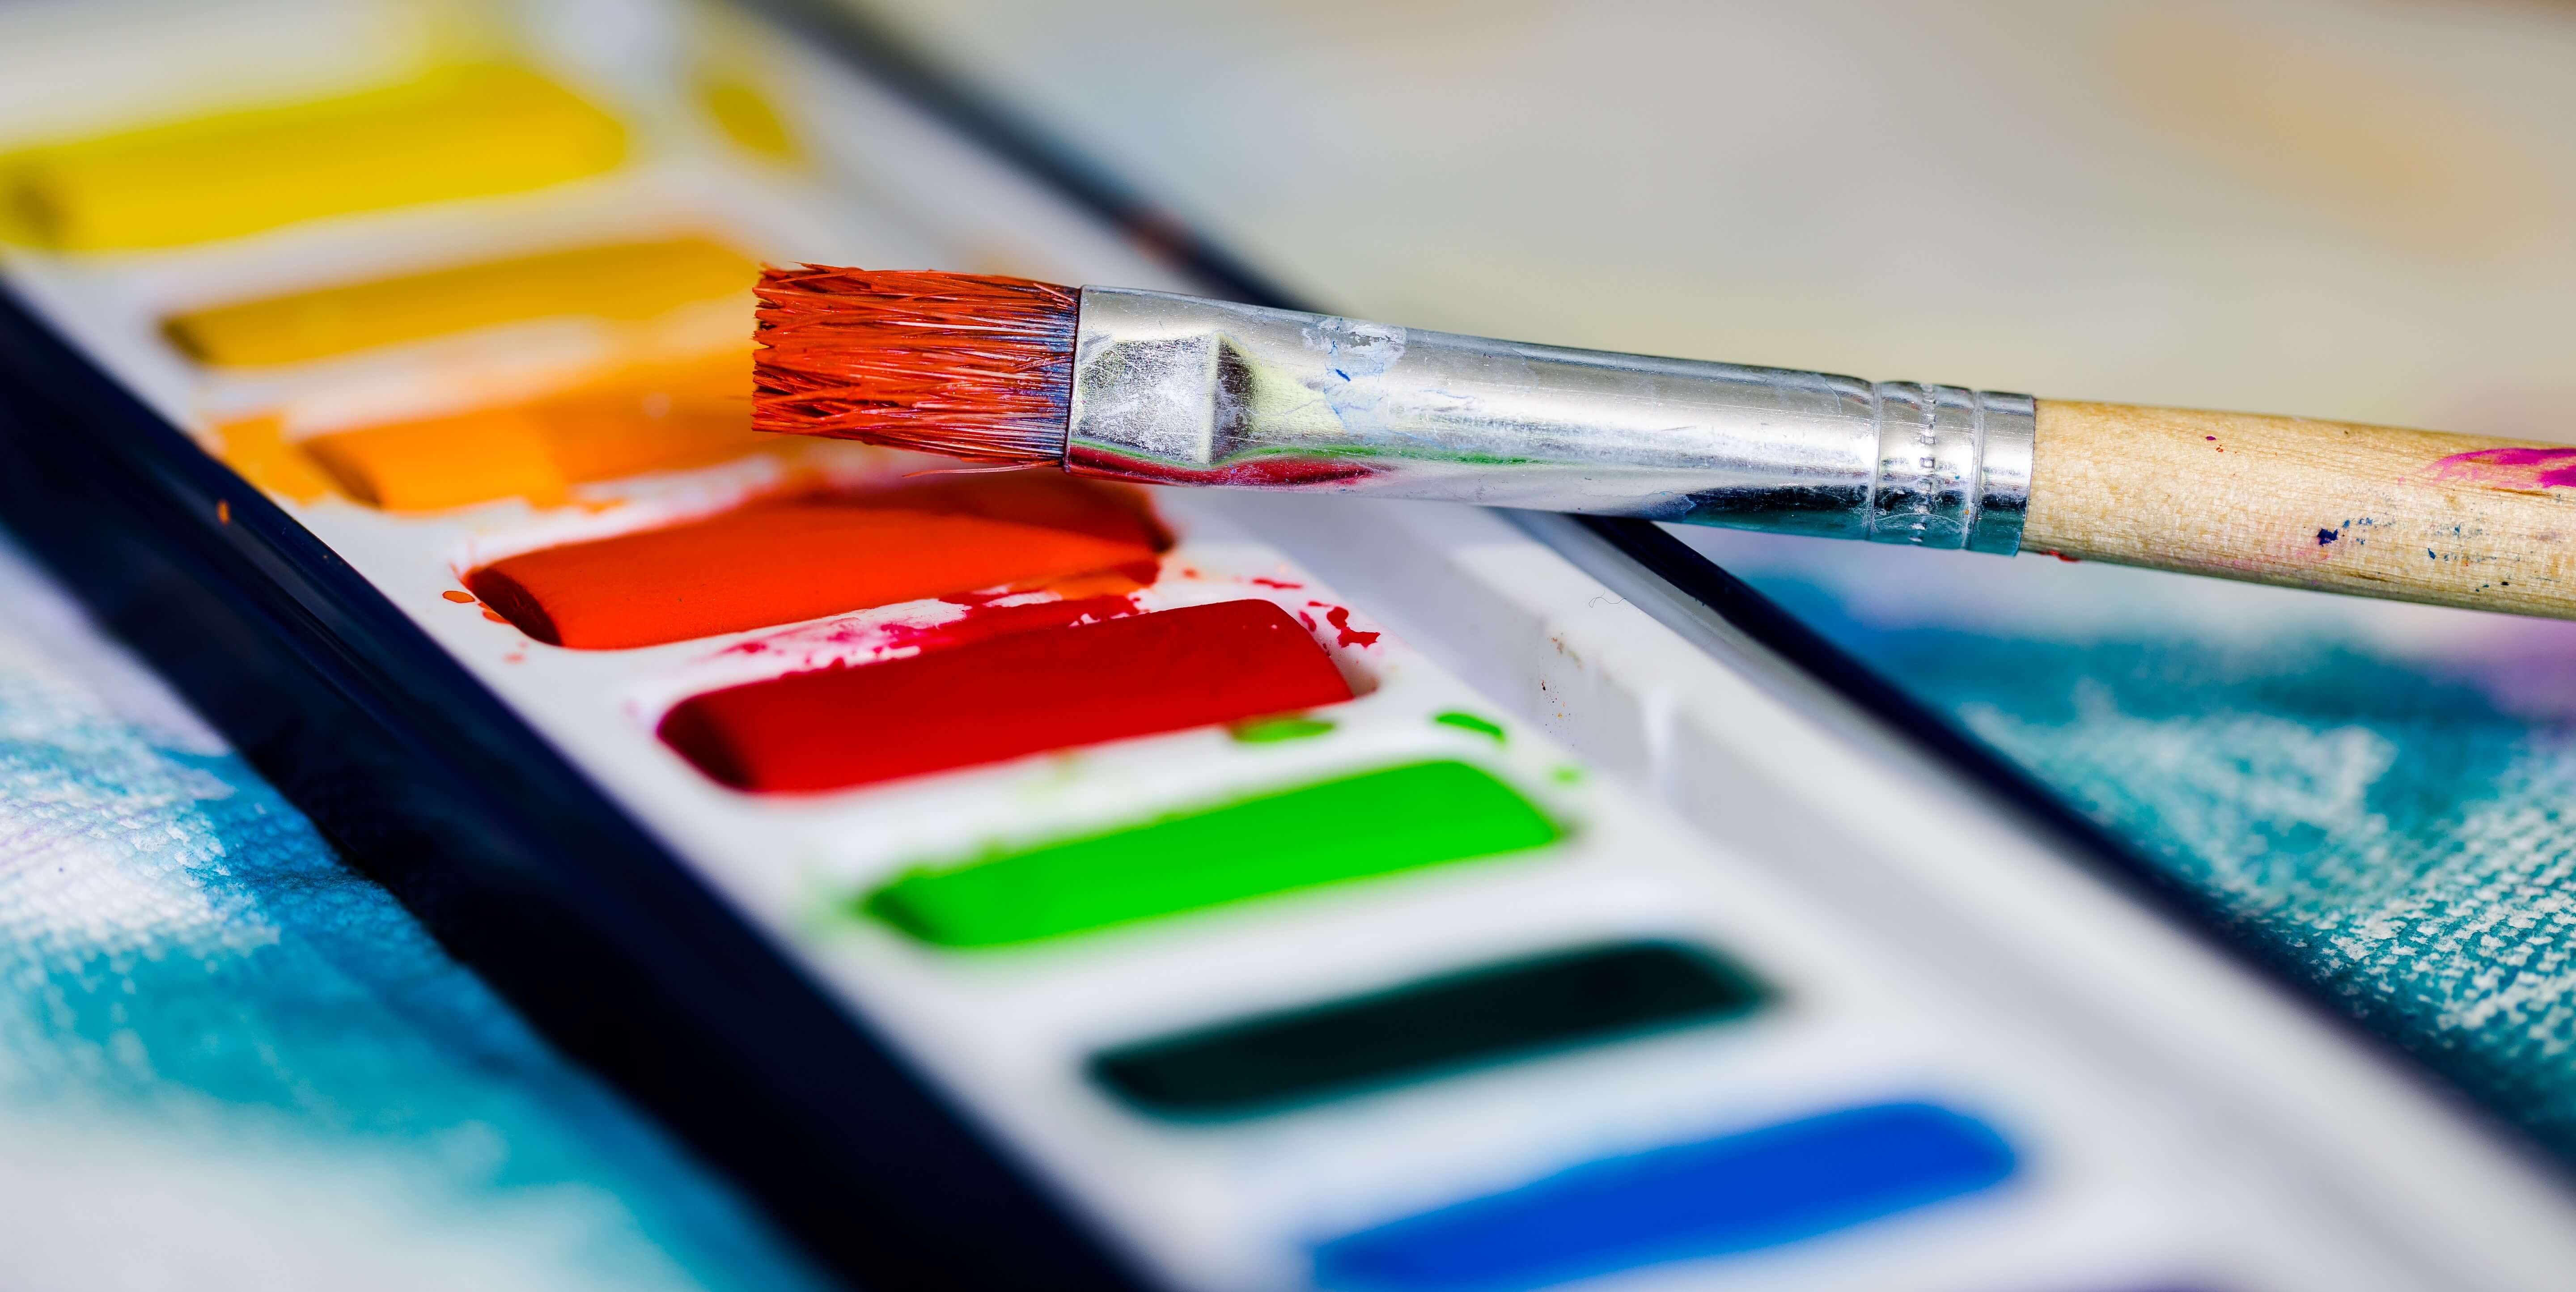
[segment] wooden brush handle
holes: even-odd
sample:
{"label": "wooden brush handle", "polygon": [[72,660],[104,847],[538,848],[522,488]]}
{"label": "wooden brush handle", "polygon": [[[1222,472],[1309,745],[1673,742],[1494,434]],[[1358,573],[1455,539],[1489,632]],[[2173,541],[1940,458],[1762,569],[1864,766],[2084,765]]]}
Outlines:
{"label": "wooden brush handle", "polygon": [[2576,619],[2576,448],[2285,417],[2040,400],[2023,550],[2254,581],[2523,614]]}

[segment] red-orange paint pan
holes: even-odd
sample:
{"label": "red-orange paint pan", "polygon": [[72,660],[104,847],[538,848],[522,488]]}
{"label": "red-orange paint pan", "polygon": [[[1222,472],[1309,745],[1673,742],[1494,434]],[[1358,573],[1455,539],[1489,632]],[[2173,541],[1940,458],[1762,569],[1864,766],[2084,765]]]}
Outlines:
{"label": "red-orange paint pan", "polygon": [[1133,496],[1057,476],[942,482],[874,493],[812,496],[755,503],[712,518],[521,554],[471,572],[464,581],[487,605],[537,641],[585,650],[640,647],[1014,584],[1045,581],[1154,559],[1170,540]]}

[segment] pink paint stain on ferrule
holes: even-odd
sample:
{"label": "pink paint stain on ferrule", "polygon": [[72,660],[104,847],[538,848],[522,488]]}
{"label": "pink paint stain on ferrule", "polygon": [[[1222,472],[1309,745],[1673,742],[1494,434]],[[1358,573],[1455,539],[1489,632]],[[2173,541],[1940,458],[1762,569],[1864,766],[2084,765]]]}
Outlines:
{"label": "pink paint stain on ferrule", "polygon": [[2432,464],[2428,471],[2436,477],[2508,489],[2576,488],[2576,448],[2497,447],[2450,455]]}

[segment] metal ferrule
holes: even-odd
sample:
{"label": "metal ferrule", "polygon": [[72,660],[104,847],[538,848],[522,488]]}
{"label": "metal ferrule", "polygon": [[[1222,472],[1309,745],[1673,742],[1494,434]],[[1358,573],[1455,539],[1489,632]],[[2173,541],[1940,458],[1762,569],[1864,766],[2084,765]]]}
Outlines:
{"label": "metal ferrule", "polygon": [[1521,344],[1145,291],[1082,289],[1065,464],[1072,473],[1157,484],[1307,489],[1708,524],[2010,554],[2018,549],[2030,478],[2035,406],[2028,396],[1782,370]]}

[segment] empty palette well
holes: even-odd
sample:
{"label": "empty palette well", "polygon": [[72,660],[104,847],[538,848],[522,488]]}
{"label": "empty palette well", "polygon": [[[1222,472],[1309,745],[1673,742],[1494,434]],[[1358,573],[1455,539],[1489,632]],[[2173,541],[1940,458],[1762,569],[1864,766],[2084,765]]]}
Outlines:
{"label": "empty palette well", "polygon": [[1314,1250],[1315,1283],[1346,1292],[1517,1292],[1646,1265],[1755,1250],[1806,1239],[1992,1187],[2010,1177],[2018,1165],[2010,1145],[1984,1124],[1952,1110],[1916,1102],[1853,1108],[1728,1136],[1591,1162],[1527,1184],[1326,1242]]}
{"label": "empty palette well", "polygon": [[780,624],[910,601],[1048,580],[1156,559],[1168,538],[1141,503],[1125,492],[1051,473],[1035,473],[867,492],[802,496],[754,503],[710,518],[516,555],[468,573],[467,586],[495,611],[540,642],[582,649],[631,648]]}
{"label": "empty palette well", "polygon": [[738,253],[701,237],[583,247],[462,265],[244,301],[174,315],[163,323],[166,339],[191,358],[213,366],[257,366],[308,361],[488,326],[564,315],[630,321],[646,319],[691,303],[747,291],[758,275],[757,265]]}
{"label": "empty palette well", "polygon": [[409,82],[321,100],[238,111],[0,156],[0,219],[14,238],[50,248],[77,251],[165,247],[245,234],[316,217],[532,189],[612,169],[625,155],[625,131],[614,118],[559,85],[524,68],[474,65],[444,68]]}
{"label": "empty palette well", "polygon": [[936,870],[909,872],[862,899],[863,911],[925,942],[956,949],[1026,943],[1266,896],[1544,846],[1560,837],[1558,825],[1510,786],[1470,764],[1441,760],[1381,769]]}
{"label": "empty palette well", "polygon": [[661,738],[710,777],[735,788],[769,792],[835,789],[1348,700],[1353,693],[1330,657],[1292,617],[1269,601],[1240,600],[1013,634],[861,667],[816,670],[695,696],[674,707],[660,725]]}
{"label": "empty palette well", "polygon": [[1197,1120],[1242,1116],[1515,1058],[1742,1015],[1759,1008],[1766,993],[1750,975],[1702,950],[1665,943],[1632,943],[1579,949],[1417,981],[1365,995],[1120,1047],[1097,1055],[1089,1065],[1093,1078],[1134,1106],[1157,1115]]}

